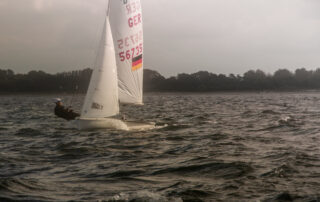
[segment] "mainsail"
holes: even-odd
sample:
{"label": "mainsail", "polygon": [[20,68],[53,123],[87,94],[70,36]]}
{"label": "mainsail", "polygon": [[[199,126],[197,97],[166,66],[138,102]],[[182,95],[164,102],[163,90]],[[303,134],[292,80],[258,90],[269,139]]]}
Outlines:
{"label": "mainsail", "polygon": [[115,53],[114,44],[112,36],[110,24],[109,20],[109,16],[107,15],[105,20],[104,29],[100,43],[98,53],[88,89],[83,108],[82,109],[81,118],[100,118],[113,116],[119,113],[118,92],[118,88],[117,71]]}
{"label": "mainsail", "polygon": [[114,39],[118,75],[119,95],[119,99],[121,103],[143,104],[143,39],[142,20],[141,5],[140,0],[110,0],[111,8],[111,24],[113,28],[112,31]]}

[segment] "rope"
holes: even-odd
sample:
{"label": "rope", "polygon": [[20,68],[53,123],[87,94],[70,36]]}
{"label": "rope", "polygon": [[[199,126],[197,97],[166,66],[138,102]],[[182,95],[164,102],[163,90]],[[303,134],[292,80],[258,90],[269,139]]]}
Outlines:
{"label": "rope", "polygon": [[72,95],[71,100],[69,106],[71,107],[73,104],[74,99],[76,95],[77,94],[78,94],[79,87],[77,86],[79,85],[75,85],[75,90],[73,94]]}

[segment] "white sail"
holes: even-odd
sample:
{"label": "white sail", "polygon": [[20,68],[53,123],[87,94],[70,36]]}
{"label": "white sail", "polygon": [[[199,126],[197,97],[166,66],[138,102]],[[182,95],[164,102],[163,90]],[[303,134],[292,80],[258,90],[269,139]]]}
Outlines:
{"label": "white sail", "polygon": [[119,98],[120,102],[124,103],[143,104],[143,37],[142,22],[141,5],[140,0],[111,0],[111,24],[113,28],[112,31],[114,38],[117,66],[118,72]]}
{"label": "white sail", "polygon": [[118,86],[117,71],[115,53],[113,40],[109,21],[109,17],[107,15],[102,36],[95,64],[88,89],[80,118],[100,118],[113,116],[119,113],[118,92]]}

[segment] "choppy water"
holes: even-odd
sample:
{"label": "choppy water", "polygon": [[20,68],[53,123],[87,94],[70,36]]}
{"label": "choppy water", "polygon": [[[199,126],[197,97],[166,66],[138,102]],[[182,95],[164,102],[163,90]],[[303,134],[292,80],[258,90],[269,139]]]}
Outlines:
{"label": "choppy water", "polygon": [[[320,201],[320,93],[264,93],[262,94],[146,94],[145,99],[146,106],[135,108],[128,106],[123,107],[127,115],[148,121],[154,121],[161,125],[168,124],[167,128],[143,132],[127,132],[104,130],[81,132],[74,129],[71,124],[55,117],[52,112],[54,105],[51,100],[56,96],[34,96],[20,95],[0,96],[0,201],[144,201]],[[75,108],[79,110],[83,96],[76,97]],[[68,102],[70,96],[62,96]]]}

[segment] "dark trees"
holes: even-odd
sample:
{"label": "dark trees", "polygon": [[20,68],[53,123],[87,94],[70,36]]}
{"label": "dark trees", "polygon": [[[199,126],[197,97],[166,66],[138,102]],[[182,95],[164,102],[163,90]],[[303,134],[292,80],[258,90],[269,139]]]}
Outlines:
{"label": "dark trees", "polygon": [[[202,92],[227,91],[238,91],[293,90],[320,89],[320,68],[313,71],[309,71],[303,68],[297,70],[293,73],[286,69],[279,69],[272,75],[268,75],[260,70],[249,70],[242,76],[231,74],[227,76],[223,74],[214,74],[207,71],[201,71],[191,74],[182,73],[174,77],[166,78],[157,72],[152,70],[144,69],[144,91],[161,91]],[[11,70],[0,70],[0,92],[5,93],[17,93],[21,92],[38,93],[86,93],[92,72],[88,67],[87,69],[53,74],[49,74],[42,71],[31,71],[26,74],[16,74]]]}

